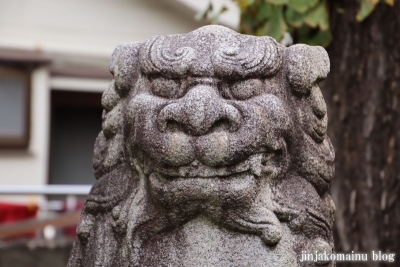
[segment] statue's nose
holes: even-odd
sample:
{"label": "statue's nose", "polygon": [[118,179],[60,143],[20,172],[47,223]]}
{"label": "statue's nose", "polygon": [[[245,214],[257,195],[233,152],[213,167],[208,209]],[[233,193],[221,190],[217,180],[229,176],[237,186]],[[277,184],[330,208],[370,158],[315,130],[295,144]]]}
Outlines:
{"label": "statue's nose", "polygon": [[201,135],[206,133],[215,127],[221,127],[230,131],[236,131],[240,126],[242,118],[238,109],[221,98],[217,92],[213,87],[206,85],[197,85],[189,90],[189,92],[182,98],[175,102],[164,107],[161,111],[158,117],[158,126],[161,131],[166,131],[177,126],[192,135]]}

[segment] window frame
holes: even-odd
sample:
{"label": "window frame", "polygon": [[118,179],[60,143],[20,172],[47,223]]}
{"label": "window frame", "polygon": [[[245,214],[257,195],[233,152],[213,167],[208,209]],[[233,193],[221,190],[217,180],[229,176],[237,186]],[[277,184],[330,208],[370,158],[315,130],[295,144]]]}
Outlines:
{"label": "window frame", "polygon": [[22,136],[6,137],[0,135],[0,149],[24,149],[28,148],[30,139],[31,113],[31,86],[32,88],[31,79],[31,71],[27,68],[12,66],[3,63],[2,65],[0,62],[0,79],[4,77],[10,78],[20,78],[25,81],[25,100],[23,104],[25,107],[24,122],[25,132]]}

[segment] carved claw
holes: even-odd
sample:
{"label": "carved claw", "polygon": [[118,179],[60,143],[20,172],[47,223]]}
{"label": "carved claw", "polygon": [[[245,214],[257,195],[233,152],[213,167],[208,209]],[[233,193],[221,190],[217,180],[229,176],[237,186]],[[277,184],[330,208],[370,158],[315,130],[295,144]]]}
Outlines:
{"label": "carved claw", "polygon": [[265,208],[262,210],[264,211],[252,216],[249,214],[236,215],[235,217],[232,217],[241,229],[237,229],[249,233],[253,232],[260,236],[261,240],[263,241],[265,245],[270,246],[274,246],[278,244],[282,237],[282,228],[279,221],[273,212]]}
{"label": "carved claw", "polygon": [[[227,228],[237,231],[245,233],[255,234],[259,236],[265,245],[270,246],[274,246],[278,244],[282,237],[282,228],[280,222],[276,216],[272,211],[265,207],[258,207],[255,209],[251,209],[244,211],[243,210],[232,212],[228,212],[227,217],[221,216],[212,216],[212,219]],[[216,220],[214,219],[219,218]]]}
{"label": "carved claw", "polygon": [[278,244],[282,237],[282,231],[280,225],[269,225],[263,230],[262,230],[260,238],[266,245],[270,246],[274,246]]}

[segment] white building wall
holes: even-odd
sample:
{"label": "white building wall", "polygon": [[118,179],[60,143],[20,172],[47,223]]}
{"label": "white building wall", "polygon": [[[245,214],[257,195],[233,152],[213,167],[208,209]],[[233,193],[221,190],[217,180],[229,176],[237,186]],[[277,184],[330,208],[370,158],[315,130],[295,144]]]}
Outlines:
{"label": "white building wall", "polygon": [[[178,4],[173,0],[23,0],[0,0],[0,48],[16,48],[42,52],[47,55],[54,58],[54,62],[70,64],[89,65],[96,65],[101,68],[107,68],[107,60],[118,43],[147,40],[150,36],[189,32],[203,25],[193,19],[194,12]],[[47,183],[49,167],[50,123],[50,89],[64,89],[90,91],[97,91],[107,83],[103,80],[89,80],[53,78],[49,75],[49,65],[35,70],[32,75],[31,100],[31,119],[30,144],[28,150],[0,150],[0,185],[38,185]],[[12,198],[0,196],[0,200],[11,200],[26,201],[27,197]],[[85,58],[91,58],[90,62]]]}
{"label": "white building wall", "polygon": [[[50,92],[48,84],[49,80],[48,69],[44,66],[33,71],[31,85],[31,109],[30,140],[28,150],[13,150],[0,151],[0,185],[40,185],[46,183],[48,172],[48,164],[50,112]],[[3,196],[0,199],[14,201],[26,201],[27,197],[17,197]]]}
{"label": "white building wall", "polygon": [[18,47],[44,51],[57,51],[73,53],[81,53],[93,55],[104,55],[109,56],[115,47],[121,42],[143,41],[154,35],[161,35],[177,33],[186,33],[202,25],[193,19],[194,12],[185,11],[177,7],[173,0],[62,0],[0,0],[0,46]]}

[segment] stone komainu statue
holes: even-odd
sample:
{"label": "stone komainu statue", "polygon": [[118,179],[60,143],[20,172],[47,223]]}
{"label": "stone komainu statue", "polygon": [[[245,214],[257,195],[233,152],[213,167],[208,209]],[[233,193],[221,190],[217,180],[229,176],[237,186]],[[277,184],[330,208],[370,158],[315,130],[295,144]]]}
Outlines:
{"label": "stone komainu statue", "polygon": [[318,83],[325,78],[330,68],[328,55],[323,48],[304,45],[282,46],[270,37],[257,37],[239,34],[222,26],[205,26],[187,34],[154,37],[143,43],[122,44],[115,49],[111,59],[110,70],[114,78],[101,100],[104,108],[102,129],[95,143],[93,164],[96,181],[84,207],[77,230],[77,236],[68,265],[69,267],[198,266],[273,266],[277,267],[326,265],[335,266],[334,262],[301,262],[299,255],[304,251],[333,251],[332,231],[334,204],[327,192],[334,174],[334,150],[327,135],[327,110]]}

